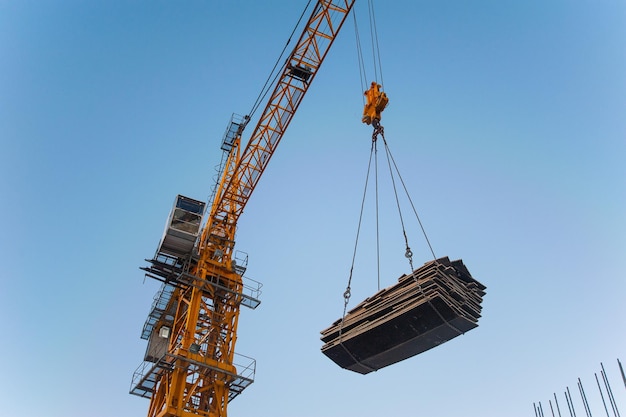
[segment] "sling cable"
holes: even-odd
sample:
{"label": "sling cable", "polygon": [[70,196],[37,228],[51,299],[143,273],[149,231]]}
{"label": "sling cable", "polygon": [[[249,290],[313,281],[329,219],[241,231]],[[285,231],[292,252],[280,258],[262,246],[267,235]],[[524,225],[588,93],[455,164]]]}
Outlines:
{"label": "sling cable", "polygon": [[[447,256],[437,259],[389,148],[381,121],[383,111],[390,101],[383,90],[382,71],[373,4],[373,0],[368,0],[372,49],[375,66],[375,79],[364,93],[364,104],[362,122],[373,127],[371,146],[364,191],[351,266],[347,286],[343,295],[344,301],[343,316],[321,332],[322,352],[340,367],[362,374],[366,374],[399,362],[444,343],[476,327],[481,311],[481,303],[486,287],[473,278],[461,260],[450,261]],[[401,275],[396,284],[380,290],[380,249],[377,145],[380,137],[383,142],[405,245],[405,256],[408,260],[411,273]],[[347,309],[351,294],[351,284],[372,162],[375,180],[376,222],[376,259],[378,274],[378,291],[351,309]],[[433,259],[417,269],[413,267],[413,253],[409,245],[395,179],[401,183],[430,250]],[[366,79],[358,30],[355,17],[355,22],[362,91]]]}

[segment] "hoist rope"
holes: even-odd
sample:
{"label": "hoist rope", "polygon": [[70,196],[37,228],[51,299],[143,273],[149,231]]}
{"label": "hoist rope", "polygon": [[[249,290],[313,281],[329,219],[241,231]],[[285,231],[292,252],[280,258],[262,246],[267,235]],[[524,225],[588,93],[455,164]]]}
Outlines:
{"label": "hoist rope", "polygon": [[384,87],[382,68],[382,62],[380,56],[380,49],[378,39],[377,29],[376,24],[376,18],[374,8],[373,0],[368,0],[368,5],[370,24],[370,34],[372,45],[372,50],[374,66],[375,80],[379,81],[378,80],[378,73],[380,72],[380,84]]}
{"label": "hoist rope", "polygon": [[[351,294],[351,284],[362,222],[367,191],[373,159],[374,163],[376,218],[376,244],[378,279],[378,291],[380,291],[380,250],[379,227],[379,203],[377,139],[378,135],[382,137],[394,194],[406,247],[405,256],[408,260],[412,272],[414,271],[412,255],[407,235],[395,178],[396,174],[401,183],[435,261],[436,265],[439,265],[425,230],[409,194],[407,188],[384,135],[384,129],[379,125],[373,137],[359,217],[354,249],[348,282],[344,295],[344,309],[338,333],[339,345],[356,364],[370,371],[377,370],[361,362],[343,343],[343,331],[349,302]],[[437,307],[426,294],[417,276],[413,275],[418,291],[442,322],[458,334],[464,334],[461,330],[443,316]]]}
{"label": "hoist rope", "polygon": [[[384,87],[381,56],[376,25],[376,20],[373,2],[373,0],[368,0],[368,14],[370,33],[370,37],[372,53],[372,60],[374,71],[374,81],[380,84]],[[360,33],[359,31],[356,13],[356,8],[352,9],[354,24],[357,55],[361,91],[365,91],[369,83],[366,72]],[[363,101],[365,104],[365,100],[363,97]]]}
{"label": "hoist rope", "polygon": [[[418,214],[414,204],[409,193],[405,183],[395,161],[387,144],[386,140],[383,135],[383,140],[388,157],[392,164],[403,187],[405,193],[420,227],[420,228],[434,260],[436,257],[433,249],[422,222]],[[394,192],[395,190],[395,184],[394,186]]]}
{"label": "hoist rope", "polygon": [[272,69],[256,100],[248,114],[251,118],[265,98],[281,73],[276,71],[279,65],[282,61],[286,51],[291,41],[294,34],[298,28],[309,7],[311,0],[309,0],[306,5],[299,18],[283,48]]}
{"label": "hoist rope", "polygon": [[347,307],[351,294],[351,283],[356,256],[361,228],[366,197],[370,174],[372,162],[372,156],[374,155],[375,151],[374,143],[372,143],[372,147],[370,152],[365,183],[361,205],[354,248],[353,253],[352,261],[349,274],[348,283],[346,289],[344,293],[344,308],[342,322],[343,327],[343,318],[345,318]]}
{"label": "hoist rope", "polygon": [[360,362],[343,343],[343,328],[347,311],[347,307],[351,296],[351,283],[356,256],[362,221],[370,174],[372,162],[372,156],[376,154],[376,149],[375,142],[372,142],[372,145],[369,158],[365,183],[361,205],[353,254],[347,287],[343,295],[344,299],[344,306],[341,324],[339,328],[339,344],[350,357],[356,363],[371,371],[375,371],[376,370]]}
{"label": "hoist rope", "polygon": [[[356,8],[352,8],[352,12],[354,24],[356,45],[357,53],[357,57],[359,68],[360,87],[363,92],[366,88],[367,76],[366,74],[363,56],[357,19],[356,14]],[[363,102],[365,102],[365,98],[363,96]]]}
{"label": "hoist rope", "polygon": [[375,208],[376,230],[376,254],[377,276],[377,289],[380,290],[380,244],[379,221],[379,199],[378,176],[378,161],[377,148],[376,141],[373,141],[372,144],[374,150],[375,168]]}
{"label": "hoist rope", "polygon": [[[390,176],[399,217],[405,242],[406,249],[405,253],[405,257],[408,259],[411,271],[415,270],[413,267],[412,252],[409,245],[405,226],[399,199],[393,171],[391,163],[391,153],[383,133],[382,137],[385,149]],[[399,171],[398,176],[400,177]]]}
{"label": "hoist rope", "polygon": [[[403,218],[392,166],[392,162],[398,177],[403,185],[406,195],[409,200],[414,211],[415,215],[424,235],[426,242],[427,242],[436,264],[439,265],[434,254],[434,252],[413,204],[396,163],[390,150],[384,135],[384,130],[381,128],[379,133],[383,140],[389,168],[394,194],[396,201],[406,247],[405,257],[408,259],[412,273],[414,271],[412,257],[412,252],[409,245]],[[446,319],[426,295],[421,284],[414,274],[414,280],[423,298],[427,300],[427,303],[445,324],[459,334],[462,334],[463,332]]]}
{"label": "hoist rope", "polygon": [[377,278],[378,290],[380,290],[380,242],[379,219],[379,199],[377,141],[378,136],[382,137],[393,190],[405,244],[405,256],[408,260],[411,272],[414,270],[413,261],[413,254],[410,247],[399,197],[395,177],[397,176],[401,184],[425,239],[434,260],[436,260],[435,254],[422,222],[419,216],[394,158],[384,135],[384,129],[379,124],[372,138],[372,142],[360,211],[355,242],[350,270],[346,289],[343,295],[344,299],[344,307],[341,326],[342,328],[351,294],[351,286],[362,223],[365,203],[372,165],[372,159],[374,162],[376,234],[376,246]]}
{"label": "hoist rope", "polygon": [[[343,343],[343,331],[346,319],[347,309],[351,295],[351,286],[358,244],[363,217],[364,208],[373,157],[374,161],[375,187],[376,249],[377,281],[378,291],[380,291],[380,255],[379,190],[378,169],[377,138],[382,136],[392,186],[405,244],[405,256],[408,260],[411,272],[420,293],[427,303],[444,323],[458,333],[462,335],[462,331],[445,318],[426,294],[418,278],[414,273],[413,256],[409,243],[396,182],[396,174],[401,184],[432,255],[437,268],[439,264],[427,234],[393,156],[384,135],[384,129],[379,118],[373,118],[372,123],[374,130],[372,136],[372,144],[368,164],[367,172],[358,223],[354,249],[347,286],[343,295],[344,299],[344,307],[338,336],[339,344],[355,363],[371,371],[375,370],[359,361]],[[374,65],[375,80],[377,81],[380,73],[380,85],[384,86],[380,53],[373,0],[368,0],[368,7],[370,23],[370,32]],[[359,74],[362,92],[365,88],[366,78],[363,56],[355,11],[353,9],[359,68]]]}
{"label": "hoist rope", "polygon": [[[376,253],[377,275],[377,287],[380,291],[381,280],[380,279],[380,239],[379,206],[378,167],[377,147],[375,138],[377,133],[382,133],[382,126],[377,128],[378,122],[374,121],[375,130],[368,165],[367,175],[359,219],[357,234],[351,267],[347,287],[344,293],[344,319],[351,292],[351,283],[363,214],[365,200],[372,162],[372,157],[374,157],[375,183],[375,202],[376,234]],[[375,77],[376,81],[380,72],[382,85],[382,69],[375,14],[373,0],[368,0],[368,11]],[[359,68],[359,77],[361,85],[361,91],[365,90],[367,82],[366,73],[360,36],[356,14],[356,7],[352,10],[354,22],[357,56]],[[364,96],[362,101],[366,102]]]}

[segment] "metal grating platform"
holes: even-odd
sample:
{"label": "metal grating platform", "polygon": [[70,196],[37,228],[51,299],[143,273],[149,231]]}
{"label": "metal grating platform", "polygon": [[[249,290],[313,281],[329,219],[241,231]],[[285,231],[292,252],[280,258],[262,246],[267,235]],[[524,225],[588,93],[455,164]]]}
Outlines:
{"label": "metal grating platform", "polygon": [[149,361],[142,362],[135,372],[134,372],[129,393],[135,395],[145,398],[151,398],[160,380],[163,375],[172,371],[175,366],[194,366],[199,369],[211,369],[224,374],[224,378],[229,390],[229,400],[233,400],[237,396],[254,381],[256,369],[256,363],[254,359],[241,355],[235,354],[235,359],[238,363],[233,364],[237,368],[237,373],[229,373],[211,364],[215,361],[208,360],[205,362],[201,359],[197,361],[171,353],[165,352],[159,359],[153,362]]}
{"label": "metal grating platform", "polygon": [[397,284],[384,289],[364,301],[348,312],[344,318],[338,320],[329,328],[321,332],[323,343],[322,352],[341,367],[363,374],[377,370],[428,350],[454,338],[478,326],[481,310],[481,302],[487,288],[473,278],[461,260],[451,261],[445,257],[426,263],[411,274],[400,277]]}

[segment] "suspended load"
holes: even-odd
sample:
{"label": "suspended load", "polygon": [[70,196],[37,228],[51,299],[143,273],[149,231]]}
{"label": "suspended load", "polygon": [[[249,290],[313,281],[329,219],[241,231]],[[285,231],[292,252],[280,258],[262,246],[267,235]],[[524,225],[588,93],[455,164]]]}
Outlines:
{"label": "suspended load", "polygon": [[486,287],[474,279],[461,260],[451,261],[446,256],[426,263],[409,275],[400,276],[397,284],[384,289],[362,302],[327,329],[321,332],[323,343],[322,352],[341,367],[363,375],[416,355],[452,339],[478,326],[481,310],[481,304]]}

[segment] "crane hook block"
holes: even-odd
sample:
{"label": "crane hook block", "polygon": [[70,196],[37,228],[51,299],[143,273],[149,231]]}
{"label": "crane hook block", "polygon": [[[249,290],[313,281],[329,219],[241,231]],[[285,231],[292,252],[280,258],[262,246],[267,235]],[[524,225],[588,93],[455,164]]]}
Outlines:
{"label": "crane hook block", "polygon": [[381,85],[373,81],[370,88],[364,92],[366,98],[366,102],[363,113],[362,122],[371,125],[375,120],[380,121],[381,119],[381,114],[388,104],[389,100],[385,92],[380,91]]}

